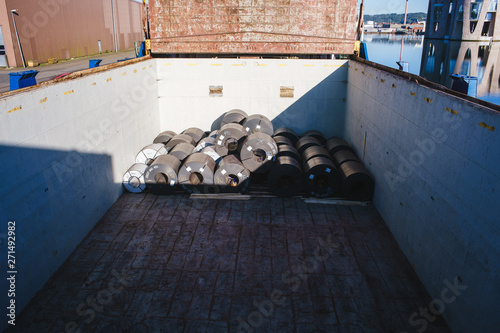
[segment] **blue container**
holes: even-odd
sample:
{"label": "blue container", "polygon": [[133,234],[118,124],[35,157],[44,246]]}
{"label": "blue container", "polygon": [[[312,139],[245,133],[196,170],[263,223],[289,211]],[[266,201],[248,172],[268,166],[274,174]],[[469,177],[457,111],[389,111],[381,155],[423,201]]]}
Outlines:
{"label": "blue container", "polygon": [[478,81],[477,77],[463,75],[455,74],[450,75],[450,76],[453,80],[451,89],[473,97],[477,97],[477,89]]}
{"label": "blue container", "polygon": [[100,62],[101,64],[102,59],[93,59],[89,60],[89,68],[92,68],[99,67]]}
{"label": "blue container", "polygon": [[32,70],[28,71],[18,72],[9,73],[10,79],[10,91],[15,90],[26,87],[32,86],[37,84],[35,76],[38,74],[38,71]]}

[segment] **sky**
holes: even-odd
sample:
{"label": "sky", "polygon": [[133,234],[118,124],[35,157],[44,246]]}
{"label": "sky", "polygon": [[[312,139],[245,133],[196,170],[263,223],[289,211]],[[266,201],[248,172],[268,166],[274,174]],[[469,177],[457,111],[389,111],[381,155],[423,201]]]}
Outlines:
{"label": "sky", "polygon": [[[405,10],[406,0],[388,0],[384,1],[378,0],[364,0],[365,14],[370,15],[380,14],[397,13],[404,13]],[[422,12],[427,13],[428,8],[429,0],[408,0],[408,12],[411,13],[418,12]],[[361,2],[361,0],[358,0],[358,9]]]}

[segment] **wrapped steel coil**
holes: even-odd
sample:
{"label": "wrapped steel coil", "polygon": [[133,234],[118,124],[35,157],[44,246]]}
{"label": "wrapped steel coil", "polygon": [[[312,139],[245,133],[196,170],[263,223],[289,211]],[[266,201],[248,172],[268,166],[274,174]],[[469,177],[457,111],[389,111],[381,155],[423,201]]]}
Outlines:
{"label": "wrapped steel coil", "polygon": [[340,170],[342,192],[346,197],[347,199],[357,201],[367,201],[371,199],[373,195],[375,183],[372,177],[361,163],[354,161],[348,161],[340,165]]}
{"label": "wrapped steel coil", "polygon": [[323,133],[317,130],[309,130],[304,133],[303,133],[302,137],[311,136],[315,138],[322,143],[320,144],[323,145],[327,142],[325,141],[327,141]]}
{"label": "wrapped steel coil", "polygon": [[217,163],[221,158],[221,157],[215,150],[213,146],[209,146],[202,149],[201,153],[205,154],[209,156]]}
{"label": "wrapped steel coil", "polygon": [[321,146],[321,145],[320,141],[315,138],[311,136],[301,137],[297,142],[296,147],[299,153],[302,155],[304,151],[308,148],[312,146]]}
{"label": "wrapped steel coil", "polygon": [[222,127],[227,124],[231,123],[235,123],[242,124],[245,120],[248,115],[247,115],[245,111],[238,109],[234,109],[225,113],[221,121],[221,127]]}
{"label": "wrapped steel coil", "polygon": [[305,164],[308,160],[309,160],[316,157],[323,157],[331,160],[331,157],[326,149],[320,146],[311,146],[305,150],[302,154],[302,159]]}
{"label": "wrapped steel coil", "polygon": [[275,130],[274,133],[273,137],[276,139],[276,137],[284,137],[290,140],[294,146],[297,142],[298,140],[298,136],[295,131],[289,128],[285,127],[282,127]]}
{"label": "wrapped steel coil", "polygon": [[182,166],[179,170],[178,175],[179,184],[187,191],[191,193],[195,191],[204,192],[205,186],[213,186],[214,180],[214,173],[216,165],[214,160],[208,155],[201,153],[194,153],[187,158]]}
{"label": "wrapped steel coil", "polygon": [[195,148],[192,144],[183,142],[178,144],[170,150],[169,154],[174,156],[178,158],[181,161],[185,160],[188,156],[192,154],[195,149]]}
{"label": "wrapped steel coil", "polygon": [[178,182],[178,178],[177,173],[181,165],[181,161],[173,155],[162,155],[155,159],[155,161],[145,170],[145,181],[151,192],[150,193],[164,195],[169,194],[173,192]]}
{"label": "wrapped steel coil", "polygon": [[298,161],[293,158],[286,156],[281,156],[277,158],[276,163],[268,174],[267,180],[270,191],[275,195],[282,197],[292,197],[298,194],[303,189],[303,175],[301,166]]}
{"label": "wrapped steel coil", "polygon": [[266,117],[262,115],[258,114],[247,117],[243,125],[248,134],[257,133],[263,133],[272,136],[274,132],[273,126],[271,121]]}
{"label": "wrapped steel coil", "polygon": [[247,136],[248,135],[243,126],[239,124],[234,123],[230,123],[225,125],[220,129],[216,138],[215,151],[221,156],[225,156],[229,154],[235,154],[239,153],[241,145]]}
{"label": "wrapped steel coil", "polygon": [[167,154],[168,150],[165,145],[164,145],[160,143],[156,144],[152,144],[148,145],[141,149],[141,150],[136,156],[136,160],[135,158],[136,163],[140,163],[144,164],[149,165],[153,162],[155,158],[161,155]]}
{"label": "wrapped steel coil", "polygon": [[247,137],[243,144],[240,155],[242,163],[250,172],[259,173],[265,173],[269,171],[273,165],[275,156],[278,152],[278,148],[276,143],[272,138],[272,137],[264,133],[254,133]]}
{"label": "wrapped steel coil", "polygon": [[200,140],[195,148],[196,153],[197,152],[201,152],[205,147],[214,146],[215,146],[216,140],[214,137],[210,137],[210,136]]}
{"label": "wrapped steel coil", "polygon": [[166,145],[167,148],[171,148],[181,143],[188,143],[193,145],[194,147],[196,144],[196,143],[193,138],[189,135],[185,134],[179,134],[170,139],[169,141]]}
{"label": "wrapped steel coil", "polygon": [[148,166],[142,163],[135,163],[127,170],[123,176],[122,183],[126,190],[132,193],[141,193],[146,189],[146,185],[145,181],[144,174]]}
{"label": "wrapped steel coil", "polygon": [[348,142],[343,139],[335,137],[332,137],[326,142],[325,147],[329,152],[331,156],[335,155],[338,151],[343,150],[349,150],[353,151],[351,146]]}
{"label": "wrapped steel coil", "polygon": [[153,143],[161,143],[165,145],[166,144],[175,136],[177,135],[175,132],[171,131],[165,131],[161,133],[154,139]]}
{"label": "wrapped steel coil", "polygon": [[214,184],[222,187],[222,192],[236,192],[243,193],[247,191],[249,184],[250,171],[246,169],[239,159],[234,155],[228,155],[223,158],[219,163],[214,176]]}
{"label": "wrapped steel coil", "polygon": [[330,159],[322,157],[317,157],[309,160],[304,166],[304,178],[306,191],[311,195],[317,197],[326,197],[339,192],[340,188],[340,180],[338,172],[334,164]]}
{"label": "wrapped steel coil", "polygon": [[202,139],[206,137],[207,135],[204,131],[198,128],[194,127],[184,130],[182,133],[188,135],[192,137],[195,143],[195,145]]}
{"label": "wrapped steel coil", "polygon": [[337,168],[341,165],[346,162],[354,161],[360,163],[361,163],[358,157],[350,150],[340,150],[333,155],[332,158]]}

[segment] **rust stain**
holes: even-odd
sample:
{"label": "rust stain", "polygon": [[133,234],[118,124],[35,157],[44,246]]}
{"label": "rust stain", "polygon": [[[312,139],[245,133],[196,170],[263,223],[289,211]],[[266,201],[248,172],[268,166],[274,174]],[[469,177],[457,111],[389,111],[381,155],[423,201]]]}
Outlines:
{"label": "rust stain", "polygon": [[480,126],[489,130],[493,132],[495,131],[495,127],[487,125],[486,123],[482,122],[480,122],[479,125]]}
{"label": "rust stain", "polygon": [[96,82],[94,82],[90,85],[95,86],[96,86]]}
{"label": "rust stain", "polygon": [[429,98],[425,98],[424,100],[428,103],[433,103],[433,100]]}
{"label": "rust stain", "polygon": [[69,90],[71,91],[67,91],[63,94],[66,95],[73,94],[74,92],[74,90]]}
{"label": "rust stain", "polygon": [[7,114],[10,114],[11,113],[22,109],[22,106],[17,106],[19,107],[16,107],[8,111],[7,110]]}
{"label": "rust stain", "polygon": [[47,102],[48,98],[46,96],[45,98],[40,100],[39,103],[40,104]]}
{"label": "rust stain", "polygon": [[107,80],[106,78],[106,82],[108,82],[112,81],[112,78],[108,78]]}
{"label": "rust stain", "polygon": [[286,67],[288,65],[284,64],[278,64],[278,66],[282,67]]}
{"label": "rust stain", "polygon": [[459,113],[457,111],[450,108],[446,108],[446,112],[447,111],[454,115],[456,115]]}
{"label": "rust stain", "polygon": [[142,70],[146,70],[146,67],[143,67]]}
{"label": "rust stain", "polygon": [[381,82],[384,83],[385,83],[385,79],[381,79]]}
{"label": "rust stain", "polygon": [[373,75],[371,74],[368,75],[371,77],[373,77]]}
{"label": "rust stain", "polygon": [[396,85],[394,84],[392,84],[392,88],[396,88]]}
{"label": "rust stain", "polygon": [[413,96],[416,96],[416,93],[412,92],[409,93]]}
{"label": "rust stain", "polygon": [[211,64],[211,66],[222,66],[222,64],[218,63],[216,64]]}
{"label": "rust stain", "polygon": [[137,73],[137,71],[138,70],[134,69],[133,73]]}
{"label": "rust stain", "polygon": [[316,65],[309,64],[305,64],[304,67],[313,67]]}
{"label": "rust stain", "polygon": [[167,66],[171,66],[171,63],[166,63],[163,65]]}
{"label": "rust stain", "polygon": [[121,74],[123,75],[121,76],[124,76],[128,73],[125,72]]}
{"label": "rust stain", "polygon": [[243,64],[232,64],[232,66],[243,66]]}
{"label": "rust stain", "polygon": [[212,97],[223,97],[223,86],[209,86],[209,96]]}
{"label": "rust stain", "polygon": [[257,64],[257,66],[261,67],[265,67],[269,65],[265,64]]}
{"label": "rust stain", "polygon": [[365,75],[365,72],[364,71],[360,72],[364,75]]}
{"label": "rust stain", "polygon": [[188,63],[185,65],[190,66],[198,66],[198,64],[196,63]]}
{"label": "rust stain", "polygon": [[294,96],[294,87],[292,86],[281,86],[280,89],[280,97],[283,98],[293,98]]}

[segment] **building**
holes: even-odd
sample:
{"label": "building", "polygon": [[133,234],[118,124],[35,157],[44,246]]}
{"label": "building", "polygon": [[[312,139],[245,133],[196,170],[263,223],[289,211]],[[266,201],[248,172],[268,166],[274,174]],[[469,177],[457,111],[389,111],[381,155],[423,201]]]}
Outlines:
{"label": "building", "polygon": [[474,1],[466,0],[453,1],[431,0],[429,6],[426,34],[420,75],[432,81],[451,87],[452,81],[451,74],[456,74],[477,77],[478,82],[477,91],[479,95],[500,93],[500,45],[497,41],[500,36],[500,22],[496,19],[497,9],[497,0]]}
{"label": "building", "polygon": [[[95,54],[102,52],[128,49],[133,47],[135,41],[142,41],[144,37],[142,26],[142,2],[127,0],[88,0],[84,1],[68,0],[42,0],[30,1],[0,0],[0,22],[4,40],[6,61],[9,67],[16,67],[23,66],[13,20],[14,16],[25,60],[36,60],[41,63],[47,62],[49,58],[66,59]],[[14,15],[11,11],[16,9],[18,15]]]}

